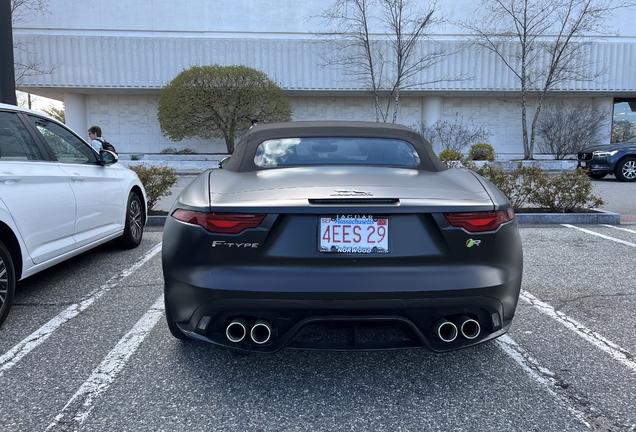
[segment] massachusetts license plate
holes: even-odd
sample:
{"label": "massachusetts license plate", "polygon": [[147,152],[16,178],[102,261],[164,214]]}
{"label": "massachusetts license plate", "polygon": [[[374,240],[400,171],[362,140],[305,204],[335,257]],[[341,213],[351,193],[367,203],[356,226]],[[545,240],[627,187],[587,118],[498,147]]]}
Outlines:
{"label": "massachusetts license plate", "polygon": [[335,216],[320,216],[319,252],[351,253],[368,254],[389,252],[389,218],[370,215],[339,215]]}

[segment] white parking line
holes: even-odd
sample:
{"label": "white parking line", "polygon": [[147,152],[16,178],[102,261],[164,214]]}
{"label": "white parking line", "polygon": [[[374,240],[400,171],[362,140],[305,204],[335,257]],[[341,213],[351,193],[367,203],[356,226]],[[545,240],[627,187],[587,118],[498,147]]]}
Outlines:
{"label": "white parking line", "polygon": [[629,242],[609,236],[605,235],[586,229],[578,227],[568,224],[562,224],[562,226],[575,229],[583,232],[589,234],[593,235],[625,245],[631,247],[636,247],[636,243],[633,243]]}
{"label": "white parking line", "polygon": [[603,226],[627,232],[631,233],[636,234],[636,230],[629,229],[620,227],[613,225],[603,224]]}
{"label": "white parking line", "polygon": [[162,243],[160,242],[138,260],[135,264],[109,279],[106,283],[96,290],[90,293],[88,297],[79,303],[74,304],[70,306],[16,345],[10,350],[0,357],[0,377],[34,349],[45,341],[62,325],[78,315],[90,306],[103,295],[144,264],[161,250]]}
{"label": "white parking line", "polygon": [[[129,359],[158,321],[163,314],[164,306],[163,294],[157,300],[135,325],[119,342],[72,397],[57,416],[53,422],[47,427],[46,431],[63,426],[64,430],[74,430],[86,420],[95,406],[94,402],[110,385],[114,381],[117,374],[122,370]],[[65,415],[69,417],[64,420]]]}
{"label": "white parking line", "polygon": [[516,362],[520,365],[523,370],[533,379],[546,387],[547,391],[556,399],[560,401],[574,416],[589,428],[592,426],[585,420],[585,414],[577,409],[566,399],[562,397],[553,390],[559,384],[554,373],[543,367],[514,341],[510,336],[505,335],[495,340],[495,341],[502,350]]}
{"label": "white parking line", "polygon": [[582,338],[608,354],[636,373],[636,358],[633,354],[626,350],[563,313],[554,309],[552,306],[540,300],[531,294],[523,290],[520,294],[520,299],[529,304],[544,314],[555,320]]}

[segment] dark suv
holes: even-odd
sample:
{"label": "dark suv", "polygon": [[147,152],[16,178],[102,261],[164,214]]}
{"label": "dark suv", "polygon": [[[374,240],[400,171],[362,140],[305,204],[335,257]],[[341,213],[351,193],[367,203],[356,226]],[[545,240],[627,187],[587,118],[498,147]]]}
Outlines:
{"label": "dark suv", "polygon": [[636,137],[632,137],[627,142],[602,145],[587,148],[578,153],[578,166],[587,170],[591,178],[600,179],[609,174],[614,174],[619,181],[630,182],[636,181]]}

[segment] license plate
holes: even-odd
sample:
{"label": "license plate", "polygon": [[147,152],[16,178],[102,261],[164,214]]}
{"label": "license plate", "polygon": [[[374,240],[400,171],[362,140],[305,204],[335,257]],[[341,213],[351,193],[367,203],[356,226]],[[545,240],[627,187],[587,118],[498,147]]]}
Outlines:
{"label": "license plate", "polygon": [[349,253],[368,254],[389,252],[389,219],[385,217],[380,217],[369,215],[340,215],[336,216],[320,216],[319,252]]}

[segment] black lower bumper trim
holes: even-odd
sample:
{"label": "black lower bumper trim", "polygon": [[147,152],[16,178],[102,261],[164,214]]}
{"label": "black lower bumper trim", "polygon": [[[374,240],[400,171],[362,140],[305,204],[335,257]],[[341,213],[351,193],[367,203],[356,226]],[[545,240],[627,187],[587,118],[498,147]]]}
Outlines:
{"label": "black lower bumper trim", "polygon": [[[501,335],[510,324],[510,320],[502,320],[503,312],[501,303],[495,299],[487,297],[473,297],[469,299],[422,299],[371,301],[321,301],[267,300],[249,301],[225,300],[203,304],[195,312],[188,323],[178,323],[180,329],[190,337],[234,349],[255,352],[275,352],[284,348],[311,350],[381,350],[424,347],[436,352],[443,352],[472,346]],[[268,343],[259,345],[247,338],[237,343],[227,340],[225,328],[235,318],[247,319],[253,323],[258,319],[267,320],[273,327],[272,338]],[[433,324],[442,317],[452,320],[466,315],[478,321],[481,327],[481,334],[474,339],[458,337],[455,341],[449,343],[439,340],[432,332]],[[209,324],[204,331],[199,330],[198,322],[203,319],[209,319]]]}

